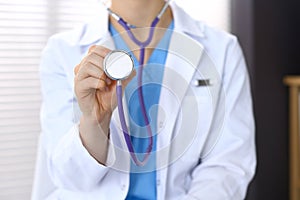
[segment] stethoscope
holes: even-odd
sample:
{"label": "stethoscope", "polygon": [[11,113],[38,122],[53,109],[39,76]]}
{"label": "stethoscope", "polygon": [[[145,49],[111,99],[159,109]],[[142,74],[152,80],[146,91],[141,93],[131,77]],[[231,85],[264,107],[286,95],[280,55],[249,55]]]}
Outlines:
{"label": "stethoscope", "polygon": [[122,100],[122,80],[128,78],[134,69],[134,63],[132,57],[126,52],[122,50],[115,50],[110,52],[105,58],[103,62],[104,71],[108,77],[112,79],[117,81],[116,89],[117,99],[117,104],[121,126],[127,147],[134,162],[138,166],[144,166],[148,160],[153,147],[153,135],[152,131],[147,114],[143,95],[142,80],[143,69],[145,53],[145,48],[149,45],[152,40],[154,33],[154,29],[167,8],[170,0],[167,0],[164,6],[156,17],[152,22],[150,27],[150,31],[148,37],[145,41],[141,41],[136,38],[131,31],[132,26],[115,13],[109,8],[107,6],[107,10],[112,17],[117,20],[120,25],[125,29],[129,37],[134,43],[140,47],[140,52],[139,67],[137,76],[138,82],[138,97],[141,109],[141,111],[146,127],[149,138],[149,143],[144,156],[142,160],[138,159],[135,153],[130,137],[126,123],[125,118]]}

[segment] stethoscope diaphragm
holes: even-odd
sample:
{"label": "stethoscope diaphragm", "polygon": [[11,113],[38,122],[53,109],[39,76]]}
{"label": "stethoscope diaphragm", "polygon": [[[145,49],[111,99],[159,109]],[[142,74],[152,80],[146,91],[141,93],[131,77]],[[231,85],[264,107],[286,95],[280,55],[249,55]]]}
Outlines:
{"label": "stethoscope diaphragm", "polygon": [[123,80],[129,77],[132,72],[134,69],[134,63],[132,57],[126,52],[122,50],[113,50],[104,58],[103,65],[104,71],[107,76],[113,80]]}

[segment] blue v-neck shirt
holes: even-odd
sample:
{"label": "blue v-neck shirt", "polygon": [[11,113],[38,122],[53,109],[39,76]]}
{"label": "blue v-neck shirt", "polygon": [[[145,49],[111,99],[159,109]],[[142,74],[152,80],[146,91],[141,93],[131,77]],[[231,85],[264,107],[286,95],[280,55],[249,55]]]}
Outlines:
{"label": "blue v-neck shirt", "polygon": [[[156,128],[157,120],[158,106],[165,67],[164,66],[166,61],[169,44],[174,24],[172,21],[168,29],[159,43],[153,51],[147,63],[144,67],[142,79],[143,81],[143,94],[147,115],[149,119],[153,135],[153,146],[151,154],[147,163],[143,166],[137,166],[131,159],[130,176],[130,182],[129,189],[126,200],[153,200],[157,199],[156,182],[156,156],[157,126]],[[130,118],[130,130],[131,140],[136,153],[138,158],[142,160],[143,158],[149,143],[148,133],[146,129],[144,119],[142,115],[138,97],[137,82],[137,75],[127,86],[125,90],[125,95],[128,107],[128,110]],[[114,40],[116,48],[129,52],[129,48],[113,26],[110,23],[109,28],[110,32]],[[135,56],[131,53],[137,73],[138,71],[139,63]]]}

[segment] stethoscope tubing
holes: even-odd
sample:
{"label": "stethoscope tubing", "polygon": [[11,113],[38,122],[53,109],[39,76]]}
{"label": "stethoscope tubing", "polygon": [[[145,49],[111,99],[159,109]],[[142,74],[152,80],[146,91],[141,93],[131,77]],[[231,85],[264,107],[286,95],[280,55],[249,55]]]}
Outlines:
{"label": "stethoscope tubing", "polygon": [[152,22],[150,28],[150,32],[148,38],[144,41],[139,41],[133,34],[130,28],[131,26],[125,21],[115,13],[108,8],[107,9],[111,16],[115,18],[118,22],[126,31],[128,35],[133,42],[140,47],[140,54],[138,74],[138,97],[141,109],[141,112],[146,126],[149,139],[149,143],[144,156],[141,162],[137,157],[133,147],[126,123],[122,99],[122,85],[121,80],[117,81],[116,91],[117,95],[117,101],[119,116],[123,134],[126,142],[127,147],[134,162],[137,166],[141,166],[145,165],[149,158],[151,152],[153,148],[153,134],[147,113],[143,94],[142,79],[145,55],[145,48],[149,45],[152,40],[154,34],[154,30],[161,17],[167,8],[170,0],[168,0],[160,12],[157,16]]}
{"label": "stethoscope tubing", "polygon": [[119,80],[118,79],[116,88],[118,111],[123,134],[124,136],[127,147],[134,162],[137,166],[144,166],[148,160],[153,147],[153,135],[151,127],[147,114],[143,93],[142,80],[143,68],[144,58],[144,54],[145,48],[140,49],[140,56],[138,74],[138,97],[141,109],[141,111],[147,130],[147,131],[149,138],[149,143],[142,161],[138,159],[134,150],[126,123],[123,105],[122,99],[123,93],[121,80]]}

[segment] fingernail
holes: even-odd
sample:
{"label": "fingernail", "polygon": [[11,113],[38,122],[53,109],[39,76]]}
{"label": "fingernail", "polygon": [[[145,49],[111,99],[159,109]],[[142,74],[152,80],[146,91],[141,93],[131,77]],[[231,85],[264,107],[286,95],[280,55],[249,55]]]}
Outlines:
{"label": "fingernail", "polygon": [[90,52],[91,51],[97,46],[95,45],[91,45],[93,46],[90,46],[88,51]]}

